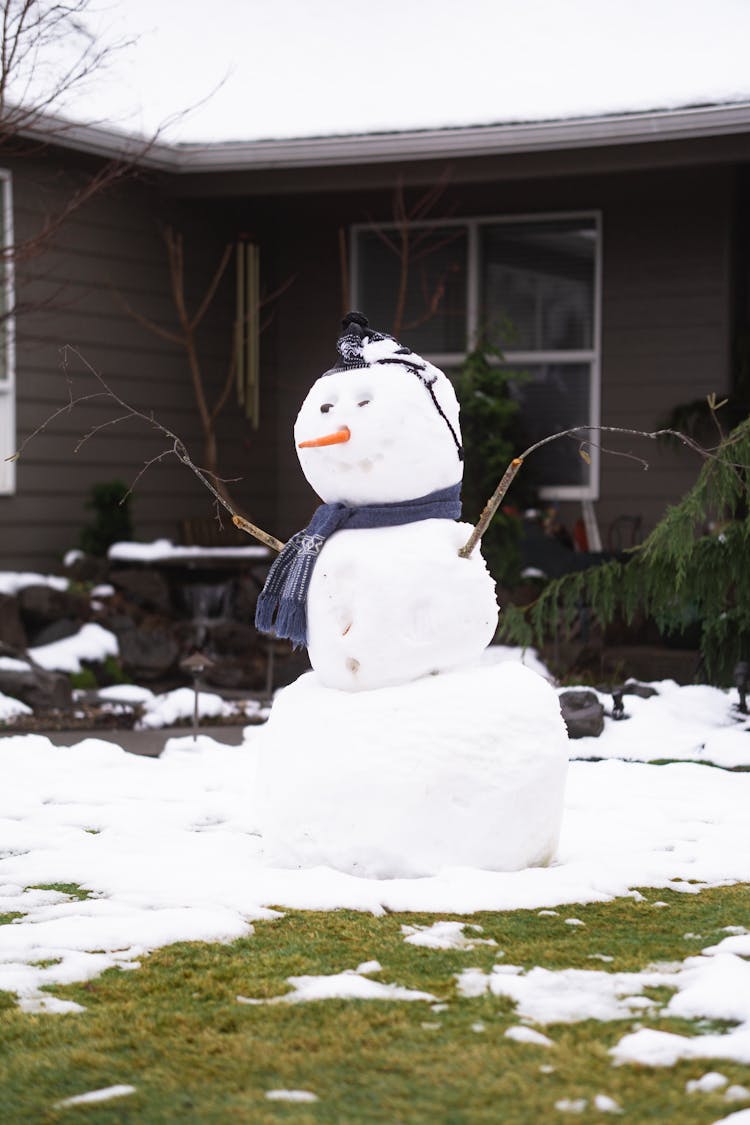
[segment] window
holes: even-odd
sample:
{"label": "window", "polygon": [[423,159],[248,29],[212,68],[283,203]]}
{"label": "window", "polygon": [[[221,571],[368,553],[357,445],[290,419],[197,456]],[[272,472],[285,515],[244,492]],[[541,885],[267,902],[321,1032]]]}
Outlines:
{"label": "window", "polygon": [[[585,214],[453,220],[408,225],[409,254],[401,254],[398,228],[387,225],[353,227],[353,304],[366,312],[373,325],[386,328],[393,325],[404,261],[408,266],[401,319],[403,340],[449,373],[460,365],[468,348],[482,336],[502,351],[505,365],[520,376],[513,389],[520,402],[529,443],[551,433],[577,425],[599,424],[599,383],[600,223],[598,214]],[[590,464],[578,455],[579,443],[559,441],[534,455],[543,497],[561,499],[595,499],[598,495],[598,449],[590,448]]]}
{"label": "window", "polygon": [[13,493],[15,489],[15,464],[6,460],[16,449],[14,383],[15,371],[13,306],[14,308],[13,265],[7,253],[13,244],[12,219],[12,191],[9,173],[0,171],[0,222],[2,226],[0,233],[1,243],[6,253],[0,266],[0,495]]}

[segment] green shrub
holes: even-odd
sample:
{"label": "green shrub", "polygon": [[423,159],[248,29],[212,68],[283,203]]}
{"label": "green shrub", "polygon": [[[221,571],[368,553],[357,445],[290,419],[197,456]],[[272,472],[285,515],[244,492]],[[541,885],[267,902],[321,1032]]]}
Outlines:
{"label": "green shrub", "polygon": [[133,539],[133,529],[127,485],[121,479],[96,483],[92,488],[91,495],[85,506],[95,514],[92,521],[83,527],[79,537],[80,548],[87,554],[105,557],[109,548],[114,542]]}

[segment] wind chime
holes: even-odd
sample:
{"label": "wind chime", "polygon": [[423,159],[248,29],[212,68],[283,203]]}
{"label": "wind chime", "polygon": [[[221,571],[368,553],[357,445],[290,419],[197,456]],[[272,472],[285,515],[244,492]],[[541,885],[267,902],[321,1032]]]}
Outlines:
{"label": "wind chime", "polygon": [[236,301],[235,356],[237,397],[254,429],[258,429],[260,406],[259,360],[260,259],[259,247],[243,238],[236,242]]}

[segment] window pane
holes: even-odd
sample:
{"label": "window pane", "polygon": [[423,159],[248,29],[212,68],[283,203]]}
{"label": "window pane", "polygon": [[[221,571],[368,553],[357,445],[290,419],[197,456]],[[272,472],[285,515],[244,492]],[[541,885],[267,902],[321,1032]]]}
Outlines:
{"label": "window pane", "polygon": [[579,350],[593,348],[594,291],[596,228],[593,218],[539,222],[496,224],[482,228],[482,323],[493,343],[506,350],[538,351]]}
{"label": "window pane", "polygon": [[466,254],[467,240],[465,228],[448,226],[430,230],[410,229],[406,264],[408,268],[407,297],[400,327],[395,323],[403,255],[398,231],[384,228],[382,232],[365,231],[358,234],[357,302],[374,328],[396,334],[409,346],[421,353],[464,352],[466,347]]}
{"label": "window pane", "polygon": [[[521,403],[524,425],[530,444],[560,431],[590,422],[590,388],[591,372],[589,364],[546,364],[526,366],[518,369],[521,376],[513,388],[513,394]],[[534,453],[535,476],[541,487],[564,486],[587,486],[590,480],[591,468],[579,455],[579,447],[588,435],[583,434],[579,437],[558,439]]]}

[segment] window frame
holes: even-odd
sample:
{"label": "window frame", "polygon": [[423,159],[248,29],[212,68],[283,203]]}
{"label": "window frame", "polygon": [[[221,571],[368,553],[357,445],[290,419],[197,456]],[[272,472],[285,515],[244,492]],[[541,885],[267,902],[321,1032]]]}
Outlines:
{"label": "window frame", "polygon": [[[481,228],[492,225],[587,220],[593,223],[595,235],[592,324],[592,346],[588,349],[557,351],[528,351],[503,349],[504,366],[512,367],[551,364],[588,364],[590,369],[588,426],[600,426],[601,408],[601,319],[602,297],[602,212],[596,209],[475,216],[418,221],[409,224],[411,230],[462,227],[467,231],[466,264],[466,352],[424,352],[425,357],[440,368],[459,367],[479,339],[481,298]],[[587,485],[547,485],[539,490],[540,498],[554,500],[598,500],[600,490],[600,460],[598,443],[594,441],[587,451],[591,459]],[[361,234],[379,230],[398,231],[398,222],[371,222],[351,224],[350,251],[351,304],[358,308],[359,260],[359,239]]]}
{"label": "window frame", "polygon": [[[16,448],[16,401],[15,279],[13,257],[9,255],[0,281],[8,314],[0,327],[0,353],[5,363],[0,365],[0,449],[7,447],[9,456]],[[2,233],[2,246],[4,251],[9,251],[14,244],[13,217],[13,189],[11,172],[0,168],[0,186],[3,228]],[[15,462],[5,460],[4,455],[0,460],[0,496],[13,495],[16,490],[16,479]]]}

